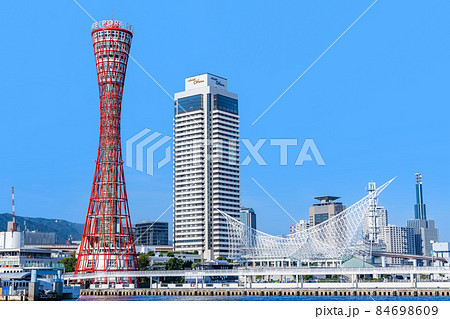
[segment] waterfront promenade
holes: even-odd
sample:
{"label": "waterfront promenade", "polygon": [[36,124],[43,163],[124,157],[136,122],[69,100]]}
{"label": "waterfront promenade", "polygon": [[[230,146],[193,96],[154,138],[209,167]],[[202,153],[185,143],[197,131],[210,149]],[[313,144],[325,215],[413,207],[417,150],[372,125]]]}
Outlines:
{"label": "waterfront promenade", "polygon": [[130,277],[135,278],[183,277],[200,279],[209,276],[217,277],[228,276],[241,276],[250,278],[256,276],[296,276],[298,282],[304,276],[324,276],[328,275],[357,277],[359,275],[370,275],[374,276],[391,275],[409,275],[412,279],[419,275],[450,275],[450,267],[427,267],[399,266],[397,267],[362,267],[354,268],[332,267],[257,267],[229,269],[199,270],[165,270],[143,271],[122,271],[118,272],[110,271],[78,274],[70,273],[66,273],[62,276],[65,281],[78,280],[95,280]]}
{"label": "waterfront promenade", "polygon": [[[89,289],[82,289],[81,296],[318,296],[351,296],[422,297],[426,296],[435,297],[450,297],[450,283],[445,279],[450,273],[450,267],[421,267],[401,266],[397,267],[345,268],[338,267],[324,268],[293,267],[281,268],[244,268],[217,270],[142,271],[130,272],[107,272],[78,275],[74,274],[64,274],[64,280],[95,280],[122,277],[149,278],[150,288],[115,289],[107,283],[91,284]],[[204,278],[213,276],[238,276],[240,282],[220,283],[211,283],[205,282]],[[159,279],[166,277],[182,277],[191,279],[189,283],[167,284],[161,283]],[[305,280],[306,275],[312,278],[312,276],[340,276],[340,280]],[[383,275],[402,276],[403,280],[388,279],[381,279]],[[374,280],[363,280],[358,277],[368,275],[378,278]],[[275,277],[281,278],[278,282],[262,280]],[[287,280],[290,275],[294,280]]]}

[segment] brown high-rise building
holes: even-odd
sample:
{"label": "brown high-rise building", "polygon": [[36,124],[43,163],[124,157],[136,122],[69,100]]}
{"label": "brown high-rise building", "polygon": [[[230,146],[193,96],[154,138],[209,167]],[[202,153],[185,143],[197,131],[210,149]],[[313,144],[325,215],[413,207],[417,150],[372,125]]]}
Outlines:
{"label": "brown high-rise building", "polygon": [[341,197],[331,196],[321,196],[314,198],[320,201],[320,203],[316,203],[311,207],[309,209],[309,227],[312,227],[321,223],[327,220],[345,210],[347,208],[340,202],[334,202]]}

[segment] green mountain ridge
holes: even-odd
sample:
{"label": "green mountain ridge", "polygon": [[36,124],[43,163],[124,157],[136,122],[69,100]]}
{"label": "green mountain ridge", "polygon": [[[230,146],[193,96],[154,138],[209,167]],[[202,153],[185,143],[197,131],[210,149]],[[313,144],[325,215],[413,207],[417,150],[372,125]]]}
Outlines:
{"label": "green mountain ridge", "polygon": [[[26,221],[26,227],[28,231],[52,232],[56,232],[56,243],[64,243],[69,237],[72,233],[73,240],[77,241],[81,240],[84,224],[70,222],[62,219],[54,219],[40,218],[26,217],[16,216],[16,220],[18,228],[18,230],[23,231],[25,223]],[[7,223],[12,220],[12,214],[8,213],[2,213],[0,216],[0,231],[7,231]]]}

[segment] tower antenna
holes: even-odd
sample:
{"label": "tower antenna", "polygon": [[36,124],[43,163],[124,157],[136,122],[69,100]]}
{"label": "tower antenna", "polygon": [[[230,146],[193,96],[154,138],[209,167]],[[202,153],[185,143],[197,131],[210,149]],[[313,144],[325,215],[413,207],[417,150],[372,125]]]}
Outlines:
{"label": "tower antenna", "polygon": [[16,227],[15,212],[15,206],[14,191],[14,187],[12,187],[12,214],[13,218],[12,225],[12,231],[16,231]]}

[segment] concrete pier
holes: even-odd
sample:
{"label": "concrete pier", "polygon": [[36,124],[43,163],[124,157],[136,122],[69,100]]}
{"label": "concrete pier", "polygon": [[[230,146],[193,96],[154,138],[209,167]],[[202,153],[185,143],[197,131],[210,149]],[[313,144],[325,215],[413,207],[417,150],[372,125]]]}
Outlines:
{"label": "concrete pier", "polygon": [[39,283],[37,282],[31,282],[29,283],[28,292],[28,300],[31,301],[35,301],[39,299]]}
{"label": "concrete pier", "polygon": [[53,282],[53,290],[56,294],[56,298],[57,300],[61,300],[63,297],[63,282],[59,281],[55,282]]}

